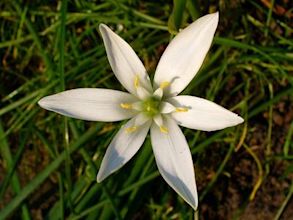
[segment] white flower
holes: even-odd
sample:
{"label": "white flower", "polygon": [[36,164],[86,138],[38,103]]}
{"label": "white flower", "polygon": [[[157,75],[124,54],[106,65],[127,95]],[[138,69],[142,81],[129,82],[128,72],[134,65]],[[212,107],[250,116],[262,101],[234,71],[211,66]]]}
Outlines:
{"label": "white flower", "polygon": [[197,97],[182,95],[177,96],[189,83],[198,71],[212,42],[218,22],[218,13],[213,13],[200,18],[179,33],[171,42],[162,56],[155,73],[153,87],[142,63],[133,50],[127,43],[104,24],[100,24],[100,31],[102,35],[110,64],[115,75],[122,85],[127,89],[129,93],[107,89],[80,88],[66,91],[53,95],[45,97],[39,101],[39,105],[45,109],[59,113],[66,116],[84,120],[109,122],[130,119],[119,131],[110,144],[103,159],[97,178],[97,182],[100,182],[128,162],[143,144],[149,130],[153,150],[158,168],[165,181],[188,203],[196,210],[198,201],[192,158],[187,142],[178,124],[188,128],[209,131],[217,130],[236,125],[243,122],[242,118],[220,106],[210,101]]}

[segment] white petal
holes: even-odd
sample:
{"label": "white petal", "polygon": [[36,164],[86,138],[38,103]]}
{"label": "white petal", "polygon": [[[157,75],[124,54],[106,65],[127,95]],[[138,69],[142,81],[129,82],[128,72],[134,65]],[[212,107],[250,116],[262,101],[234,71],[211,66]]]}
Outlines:
{"label": "white petal", "polygon": [[120,107],[120,103],[132,103],[137,101],[137,98],[132,95],[131,94],[119,91],[107,89],[85,88],[81,88],[77,89],[69,90],[42,98],[38,103],[42,108],[59,113],[60,114],[74,118],[91,121],[117,121],[127,119],[132,117],[138,112],[134,110],[124,109]]}
{"label": "white petal", "polygon": [[161,115],[162,114],[157,114],[154,118],[153,116],[153,120],[157,125],[159,127],[163,126],[163,119]]}
{"label": "white petal", "polygon": [[186,112],[173,112],[172,116],[180,125],[188,128],[206,131],[210,131],[222,129],[233,126],[237,125],[243,122],[244,120],[236,114],[220,106],[215,103],[205,99],[191,96],[179,96],[168,99],[174,106],[183,108],[187,108],[189,110]]}
{"label": "white petal", "polygon": [[130,128],[136,126],[135,122],[137,118],[133,118],[121,128],[112,141],[109,146],[104,157],[99,171],[97,177],[97,181],[100,182],[127,163],[135,154],[139,149],[143,143],[146,137],[151,124],[151,121],[146,122],[145,124],[137,128],[137,130],[131,132],[127,132],[127,128]]}
{"label": "white petal", "polygon": [[160,107],[160,113],[165,114],[171,113],[172,112],[176,110],[176,108],[174,106],[167,102],[161,102]]}
{"label": "white petal", "polygon": [[139,113],[135,118],[135,126],[141,126],[147,122],[148,121],[152,119],[148,117],[143,113]]}
{"label": "white petal", "polygon": [[120,82],[127,90],[133,94],[136,94],[136,89],[134,85],[135,79],[138,77],[140,85],[146,89],[151,92],[152,89],[149,77],[146,72],[144,66],[136,54],[130,46],[120,37],[110,29],[110,28],[103,24],[100,24],[99,28],[102,35],[106,50],[109,62],[115,75]]}
{"label": "white petal", "polygon": [[191,155],[190,150],[187,143],[185,138],[182,132],[174,120],[167,118],[164,123],[168,129],[168,133],[161,132],[159,127],[154,123],[152,124],[151,131],[151,138],[152,146],[159,171],[167,183],[188,203],[195,209],[197,208],[198,200],[195,179],[193,164]]}
{"label": "white petal", "polygon": [[139,101],[137,102],[136,102],[132,104],[132,108],[138,111],[142,111],[143,109],[142,103],[143,102]]}
{"label": "white petal", "polygon": [[145,89],[142,87],[138,87],[136,90],[136,94],[139,99],[144,100],[150,97],[151,96],[150,92],[149,92]]}
{"label": "white petal", "polygon": [[156,89],[156,90],[153,94],[153,96],[161,100],[161,99],[163,95],[163,89],[161,88],[160,88]]}
{"label": "white petal", "polygon": [[197,20],[183,30],[174,38],[166,49],[159,62],[154,78],[155,88],[158,88],[162,82],[169,82],[171,83],[169,87],[165,88],[164,95],[170,96],[174,96],[180,93],[189,83],[193,78],[198,71],[201,66],[208,51],[211,45],[213,38],[218,22],[219,13],[214,13],[202,17]]}

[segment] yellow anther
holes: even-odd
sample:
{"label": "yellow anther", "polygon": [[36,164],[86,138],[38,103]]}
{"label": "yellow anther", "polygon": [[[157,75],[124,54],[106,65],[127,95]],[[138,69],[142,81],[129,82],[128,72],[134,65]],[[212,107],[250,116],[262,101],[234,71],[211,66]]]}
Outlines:
{"label": "yellow anther", "polygon": [[134,87],[137,89],[139,86],[139,77],[140,76],[136,75],[134,81]]}
{"label": "yellow anther", "polygon": [[135,132],[137,130],[137,126],[134,126],[126,128],[126,132],[129,133]]}
{"label": "yellow anther", "polygon": [[170,82],[166,81],[165,81],[160,84],[160,88],[163,89],[169,86],[170,84]]}
{"label": "yellow anther", "polygon": [[162,133],[166,133],[167,135],[168,131],[168,128],[167,128],[164,126],[160,126],[160,130]]}
{"label": "yellow anther", "polygon": [[121,103],[120,106],[121,108],[126,109],[132,109],[132,104],[128,103]]}
{"label": "yellow anther", "polygon": [[180,108],[176,108],[176,110],[174,111],[179,112],[186,112],[190,109],[181,107]]}

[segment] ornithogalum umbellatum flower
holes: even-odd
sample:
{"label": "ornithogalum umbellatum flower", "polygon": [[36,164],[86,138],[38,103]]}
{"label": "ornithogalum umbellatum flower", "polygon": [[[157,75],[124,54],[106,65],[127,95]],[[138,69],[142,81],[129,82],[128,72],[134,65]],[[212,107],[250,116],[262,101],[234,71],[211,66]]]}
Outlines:
{"label": "ornithogalum umbellatum flower", "polygon": [[185,95],[178,95],[192,80],[200,68],[211,45],[218,22],[218,12],[201,17],[179,33],[170,43],[163,54],[158,64],[152,84],[142,63],[131,47],[108,27],[104,24],[100,24],[100,29],[106,49],[109,62],[116,77],[129,93],[115,90],[98,88],[82,88],[70,90],[42,98],[39,102],[40,106],[48,110],[56,112],[69,117],[91,121],[97,121],[110,122],[130,119],[118,132],[110,144],[103,159],[97,178],[98,183],[103,180],[130,160],[142,145],[149,131],[156,162],[159,171],[167,183],[188,203],[196,210],[198,202],[194,171],[191,153],[184,135],[178,125],[192,129],[207,131],[212,131],[236,125],[243,122],[242,118],[226,109],[212,102],[202,98]]}

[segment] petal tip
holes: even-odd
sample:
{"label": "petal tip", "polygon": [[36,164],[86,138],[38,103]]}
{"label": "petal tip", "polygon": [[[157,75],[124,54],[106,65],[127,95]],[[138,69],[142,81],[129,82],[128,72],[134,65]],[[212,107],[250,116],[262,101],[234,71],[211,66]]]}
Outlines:
{"label": "petal tip", "polygon": [[102,34],[104,32],[107,31],[108,27],[109,28],[106,24],[102,23],[100,24],[99,25],[99,29]]}
{"label": "petal tip", "polygon": [[233,112],[232,111],[233,115],[233,117],[231,114],[231,125],[228,127],[236,126],[243,123],[244,121],[244,119],[240,116],[237,114]]}
{"label": "petal tip", "polygon": [[194,194],[190,195],[187,197],[183,196],[182,194],[178,193],[195,211],[198,209],[198,196],[196,191]]}
{"label": "petal tip", "polygon": [[99,183],[101,183],[105,178],[106,177],[99,172],[97,175],[96,181]]}
{"label": "petal tip", "polygon": [[193,196],[193,199],[192,203],[189,203],[192,208],[196,211],[198,208],[198,197],[197,190]]}
{"label": "petal tip", "polygon": [[193,199],[193,200],[189,202],[186,200],[191,207],[196,211],[197,211],[198,207],[198,199],[197,194],[196,194]]}
{"label": "petal tip", "polygon": [[237,115],[237,121],[238,123],[236,124],[240,124],[244,122],[244,119],[241,117]]}
{"label": "petal tip", "polygon": [[48,104],[46,100],[46,97],[45,97],[41,99],[37,102],[39,106],[45,109],[46,109],[46,107]]}
{"label": "petal tip", "polygon": [[211,16],[213,21],[216,23],[218,23],[219,19],[219,12],[218,11],[209,15]]}
{"label": "petal tip", "polygon": [[53,94],[55,95],[50,95],[42,98],[37,102],[39,106],[47,110],[52,110],[52,108],[56,107],[56,102],[55,104],[56,99],[60,98],[60,94]]}
{"label": "petal tip", "polygon": [[41,99],[37,102],[37,103],[41,108],[43,104],[43,100]]}
{"label": "petal tip", "polygon": [[102,23],[99,24],[99,29],[104,28],[108,27],[107,26],[106,24]]}
{"label": "petal tip", "polygon": [[195,210],[196,212],[198,208],[198,205],[196,204],[191,205],[191,207]]}

